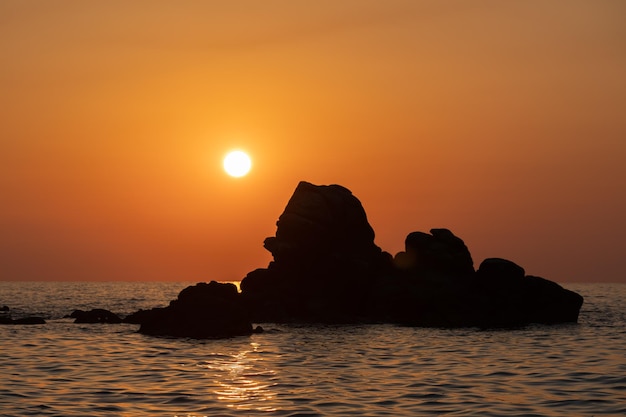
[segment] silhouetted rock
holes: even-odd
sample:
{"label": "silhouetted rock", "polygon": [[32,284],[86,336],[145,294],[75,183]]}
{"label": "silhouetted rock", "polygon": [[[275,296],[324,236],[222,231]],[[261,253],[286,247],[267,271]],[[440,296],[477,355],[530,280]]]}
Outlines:
{"label": "silhouetted rock", "polygon": [[436,274],[458,277],[468,276],[474,273],[473,261],[470,253],[463,241],[447,229],[431,229],[430,234],[419,232],[412,232],[405,239],[405,251],[396,255],[394,262],[399,269],[425,273],[432,272]]}
{"label": "silhouetted rock", "polygon": [[258,269],[248,274],[241,283],[243,296],[252,313],[253,321],[296,321],[353,322],[369,316],[369,289],[384,269],[391,267],[390,256],[384,253],[374,242],[374,232],[359,200],[347,189],[338,185],[318,186],[305,182],[300,182],[277,223],[276,236],[265,239],[264,245],[274,258],[267,269]]}
{"label": "silhouetted rock", "polygon": [[525,277],[525,270],[521,267],[513,262],[505,259],[497,258],[486,258],[480,265],[476,275],[477,279],[487,285],[509,285],[513,283],[518,283]]}
{"label": "silhouetted rock", "polygon": [[532,276],[525,276],[524,289],[527,295],[527,306],[528,322],[535,323],[553,324],[571,322],[577,322],[580,309],[583,303],[583,297],[572,291],[565,289],[556,283],[540,277]]}
{"label": "silhouetted rock", "polygon": [[15,319],[12,318],[10,312],[10,308],[5,305],[0,308],[0,325],[19,325],[40,324],[44,324],[46,323],[45,319],[41,317],[31,316]]}
{"label": "silhouetted rock", "polygon": [[255,322],[277,321],[360,322],[388,322],[422,326],[458,327],[463,326],[514,326],[532,323],[576,322],[583,298],[543,278],[525,277],[524,269],[510,261],[494,258],[486,259],[475,272],[471,255],[463,241],[447,229],[431,229],[430,233],[412,232],[405,239],[405,250],[393,258],[375,245],[373,232],[361,203],[349,190],[338,185],[321,186],[300,182],[277,223],[276,235],[265,240],[264,247],[272,253],[274,259],[267,268],[251,271],[241,282],[243,299]]}
{"label": "silhouetted rock", "polygon": [[541,323],[548,324],[570,322],[576,322],[583,302],[583,297],[572,291],[565,289],[558,284],[540,277],[526,276],[523,268],[508,260],[496,258],[489,258],[482,262],[476,274],[477,287],[482,297],[483,322],[487,325],[497,326],[520,325],[531,323]]}
{"label": "silhouetted rock", "polygon": [[123,318],[122,321],[123,323],[140,324],[151,319],[151,318],[157,314],[156,311],[163,309],[163,308],[156,307],[149,310],[141,309]]}
{"label": "silhouetted rock", "polygon": [[381,250],[374,243],[374,232],[369,224],[364,210],[359,200],[347,189],[338,185],[318,186],[305,182],[300,182],[277,223],[276,236],[267,238],[264,245],[272,254],[275,261],[302,269],[315,265],[318,260],[330,257],[343,260],[351,259],[353,263],[371,263],[373,257],[380,256]]}
{"label": "silhouetted rock", "polygon": [[46,324],[46,320],[40,317],[25,317],[23,318],[15,319],[13,320],[13,324],[20,325],[25,325],[42,324]]}
{"label": "silhouetted rock", "polygon": [[147,334],[199,338],[243,335],[253,333],[251,322],[318,322],[327,323],[382,322],[418,326],[457,327],[466,326],[494,327],[544,323],[576,322],[583,300],[581,296],[543,278],[526,276],[523,268],[506,259],[488,258],[475,271],[471,254],[463,241],[448,229],[436,228],[427,233],[416,231],[406,236],[405,249],[393,258],[374,243],[374,232],[359,200],[347,189],[338,185],[318,186],[300,181],[279,219],[275,236],[266,238],[263,245],[274,256],[268,267],[252,271],[241,281],[241,295],[232,284],[202,283],[184,289],[168,307],[138,311],[125,318],[125,322],[141,324],[140,332]]}
{"label": "silhouetted rock", "polygon": [[[475,274],[465,273],[455,276],[450,275],[451,268],[426,268],[400,269],[400,274],[395,278],[396,288],[384,299],[390,321],[415,326],[458,327],[476,326],[481,327],[517,327],[532,323],[553,323],[576,322],[583,300],[581,296],[558,285],[542,278],[526,276],[523,268],[508,260],[496,258],[485,259]],[[421,233],[420,239],[428,235]]]}
{"label": "silhouetted rock", "polygon": [[145,310],[135,313],[131,319],[141,324],[139,331],[144,334],[164,336],[199,338],[212,338],[248,335],[254,331],[250,322],[247,311],[242,304],[241,297],[234,284],[213,282],[207,283],[200,283],[183,289],[176,300],[171,301],[168,307]]}
{"label": "silhouetted rock", "polygon": [[85,323],[89,324],[98,323],[107,323],[116,324],[122,322],[121,318],[117,315],[105,309],[93,309],[89,311],[75,310],[68,316],[75,319],[74,323]]}

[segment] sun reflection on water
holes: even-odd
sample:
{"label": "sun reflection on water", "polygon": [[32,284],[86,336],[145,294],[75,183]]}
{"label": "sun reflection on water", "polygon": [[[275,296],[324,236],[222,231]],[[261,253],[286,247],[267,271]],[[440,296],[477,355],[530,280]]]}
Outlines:
{"label": "sun reflection on water", "polygon": [[263,359],[256,354],[259,350],[259,343],[250,343],[250,349],[232,355],[214,354],[209,360],[198,363],[197,366],[211,371],[210,376],[217,378],[212,381],[215,387],[213,391],[217,396],[218,400],[225,402],[227,407],[238,410],[274,411],[278,410],[275,403],[276,395],[272,388],[276,385],[276,373],[272,370],[265,369]]}

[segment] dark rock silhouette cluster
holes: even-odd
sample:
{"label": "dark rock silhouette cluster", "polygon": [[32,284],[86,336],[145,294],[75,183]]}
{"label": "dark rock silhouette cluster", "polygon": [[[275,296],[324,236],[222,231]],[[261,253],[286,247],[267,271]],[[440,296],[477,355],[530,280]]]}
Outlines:
{"label": "dark rock silhouette cluster", "polygon": [[294,321],[340,323],[367,322],[387,322],[419,326],[466,327],[518,326],[531,323],[549,323],[576,322],[583,301],[581,296],[545,279],[525,275],[524,269],[509,261],[501,259],[486,259],[475,272],[471,254],[462,240],[447,229],[431,229],[430,233],[412,232],[405,239],[405,250],[393,257],[375,245],[373,232],[361,203],[349,190],[338,185],[317,186],[301,181],[278,221],[276,236],[265,239],[265,246],[272,254],[274,259],[267,268],[254,270],[241,282],[242,296],[250,310],[253,321],[289,322]]}
{"label": "dark rock silhouette cluster", "polygon": [[166,307],[138,311],[123,319],[106,310],[74,311],[75,322],[94,323],[110,323],[123,322],[140,324],[140,333],[152,335],[201,338],[225,337],[250,334],[263,329],[253,329],[252,323],[391,323],[415,326],[457,327],[516,327],[534,323],[550,324],[576,322],[584,298],[547,279],[526,275],[523,268],[508,260],[496,258],[485,259],[475,271],[473,259],[464,241],[445,228],[431,229],[429,233],[416,231],[408,234],[405,241],[405,250],[393,256],[374,244],[375,235],[360,201],[347,189],[338,185],[318,186],[305,182],[300,182],[279,218],[275,236],[266,238],[263,245],[274,256],[268,267],[252,271],[241,281],[241,293],[231,284],[213,282],[187,287]]}
{"label": "dark rock silhouette cluster", "polygon": [[216,337],[247,334],[254,332],[250,323],[278,322],[283,323],[392,323],[417,326],[458,327],[515,327],[533,323],[555,323],[576,322],[583,300],[581,296],[543,278],[525,275],[524,269],[509,260],[494,258],[484,260],[476,271],[470,252],[462,240],[447,229],[431,229],[430,233],[412,232],[405,239],[405,250],[394,257],[374,244],[375,235],[360,201],[347,189],[338,185],[318,186],[305,182],[300,182],[277,223],[276,236],[265,238],[264,247],[274,256],[269,266],[252,271],[241,281],[241,294],[232,286],[215,282],[188,287],[168,307],[136,312],[125,320],[141,324],[140,332],[148,334],[195,337]]}

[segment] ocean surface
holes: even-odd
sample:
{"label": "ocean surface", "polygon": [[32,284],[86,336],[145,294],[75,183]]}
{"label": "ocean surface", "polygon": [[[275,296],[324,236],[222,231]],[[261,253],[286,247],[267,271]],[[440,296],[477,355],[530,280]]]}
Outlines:
{"label": "ocean surface", "polygon": [[63,317],[76,309],[106,308],[123,316],[140,308],[164,306],[190,283],[76,283],[0,282],[0,304],[11,307],[13,318],[29,315],[45,316],[47,325],[0,326],[0,416],[9,416],[395,416],[626,416],[626,284],[564,284],[586,298],[578,324],[547,326],[537,325],[515,330],[441,329],[400,327],[391,325],[336,326],[293,326],[265,324],[266,333],[221,340],[196,340],[148,337],[137,333],[137,324],[77,324]]}

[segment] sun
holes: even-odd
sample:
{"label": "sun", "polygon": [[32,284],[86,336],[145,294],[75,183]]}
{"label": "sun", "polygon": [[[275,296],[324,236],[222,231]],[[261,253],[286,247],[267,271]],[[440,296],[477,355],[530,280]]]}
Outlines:
{"label": "sun", "polygon": [[229,175],[233,177],[241,177],[246,175],[251,170],[252,164],[250,157],[244,152],[240,150],[228,152],[223,161],[223,165],[225,172]]}

